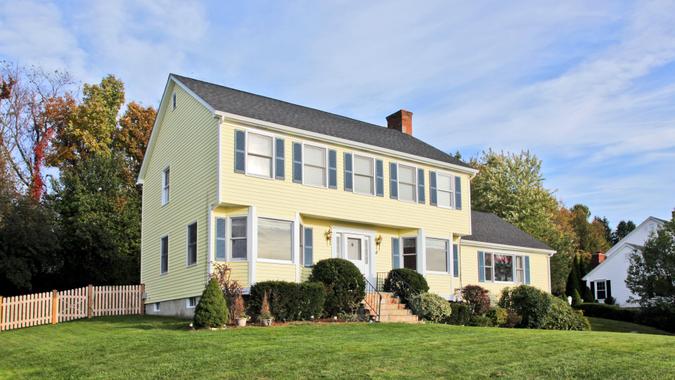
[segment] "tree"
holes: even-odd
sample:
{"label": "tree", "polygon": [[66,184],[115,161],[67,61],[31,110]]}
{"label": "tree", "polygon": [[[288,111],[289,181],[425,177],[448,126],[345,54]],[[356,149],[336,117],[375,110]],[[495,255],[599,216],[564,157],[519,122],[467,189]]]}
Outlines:
{"label": "tree", "polygon": [[132,102],[127,105],[127,109],[119,121],[119,126],[116,130],[114,135],[113,142],[115,149],[124,154],[128,162],[133,181],[135,181],[140,170],[153,126],[156,115],[156,111],[153,106],[145,107],[135,102]]}
{"label": "tree", "polygon": [[611,243],[614,245],[616,244],[636,228],[635,224],[631,220],[625,221],[621,220],[618,224],[615,230],[612,235],[612,239]]}
{"label": "tree", "polygon": [[84,84],[83,89],[83,98],[82,102],[73,114],[68,123],[57,129],[53,144],[53,150],[49,158],[49,164],[60,167],[72,166],[90,157],[97,155],[110,155],[112,151],[112,140],[117,127],[117,116],[124,101],[124,83],[112,75],[108,75],[98,84]]}
{"label": "tree", "polygon": [[196,307],[193,322],[195,328],[219,328],[224,326],[227,322],[229,318],[228,306],[226,301],[216,279],[212,278],[208,283]]}
{"label": "tree", "polygon": [[17,200],[6,204],[7,208],[6,213],[0,224],[0,293],[5,296],[34,291],[42,291],[52,289],[51,285],[60,269],[59,244],[56,216],[50,209],[38,203],[30,197],[24,196]]}
{"label": "tree", "polygon": [[612,242],[612,231],[610,227],[609,226],[609,222],[607,218],[605,217],[600,218],[596,216],[595,218],[594,216],[593,224],[598,226],[597,228],[600,230],[604,238],[604,239],[608,244],[608,249]]}
{"label": "tree", "polygon": [[630,257],[630,264],[626,281],[626,286],[638,297],[632,301],[638,301],[643,308],[663,308],[675,310],[675,216],[646,241],[641,252],[636,250]]}
{"label": "tree", "polygon": [[492,212],[546,243],[558,252],[551,259],[551,277],[552,291],[557,294],[564,293],[574,254],[574,232],[562,207],[553,196],[553,194],[543,186],[543,176],[541,172],[541,161],[534,155],[526,151],[518,154],[500,153],[488,150],[469,163],[480,171],[472,181],[471,193],[472,207],[477,210]]}
{"label": "tree", "polygon": [[115,154],[110,156],[97,155],[80,162],[75,166],[62,169],[61,178],[54,185],[54,193],[51,197],[52,205],[60,216],[62,234],[60,238],[64,253],[64,271],[69,275],[64,280],[69,286],[80,286],[88,283],[105,284],[120,284],[137,283],[139,279],[140,233],[140,195],[134,184],[130,184],[124,179],[125,162],[123,157]]}
{"label": "tree", "polygon": [[36,202],[40,200],[44,191],[43,171],[45,164],[45,156],[59,123],[64,119],[59,113],[64,111],[64,105],[74,104],[69,90],[73,83],[68,73],[56,71],[47,72],[35,67],[26,68],[4,62],[0,66],[0,76],[2,80],[1,90],[3,99],[0,103],[0,155],[2,155],[2,163],[9,167],[17,185],[27,190]]}

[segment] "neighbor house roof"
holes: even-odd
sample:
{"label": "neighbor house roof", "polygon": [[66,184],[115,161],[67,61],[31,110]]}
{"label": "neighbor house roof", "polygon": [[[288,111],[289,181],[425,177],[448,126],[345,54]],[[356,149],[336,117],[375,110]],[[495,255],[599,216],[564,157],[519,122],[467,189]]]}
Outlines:
{"label": "neighbor house roof", "polygon": [[471,211],[472,234],[468,236],[463,237],[463,240],[467,240],[481,242],[514,246],[548,250],[553,250],[549,246],[533,237],[532,236],[494,214],[480,211]]}
{"label": "neighbor house roof", "polygon": [[468,164],[414,137],[399,131],[334,114],[278,100],[175,74],[170,75],[187,87],[215,110],[304,130],[325,135],[354,141],[418,156],[464,167],[471,168]]}

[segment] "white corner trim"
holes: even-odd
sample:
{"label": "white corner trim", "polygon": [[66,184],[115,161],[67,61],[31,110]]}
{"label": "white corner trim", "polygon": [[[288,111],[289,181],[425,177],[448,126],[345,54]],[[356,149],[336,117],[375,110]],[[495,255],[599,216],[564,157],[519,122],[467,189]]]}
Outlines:
{"label": "white corner trim", "polygon": [[461,239],[460,245],[464,245],[482,248],[482,247],[487,248],[507,250],[524,252],[544,254],[551,256],[557,252],[554,250],[550,250],[534,248],[501,244],[476,241],[469,240],[465,239]]}
{"label": "white corner trim", "polygon": [[395,157],[404,157],[412,162],[419,162],[456,171],[474,176],[478,173],[478,170],[444,162],[424,157],[376,146],[347,139],[322,134],[280,124],[260,120],[230,113],[216,110],[214,114],[221,115],[224,119],[234,121],[255,128],[259,128],[279,130],[302,137],[308,137],[317,140],[331,143],[335,143],[350,147],[357,147],[367,151],[389,155]]}
{"label": "white corner trim", "polygon": [[425,233],[423,228],[418,229],[417,242],[417,248],[416,246],[417,252],[418,262],[417,264],[421,274],[425,277],[427,272],[426,267],[426,250]]}
{"label": "white corner trim", "polygon": [[300,282],[301,278],[301,269],[304,263],[300,263],[301,252],[300,251],[300,237],[303,232],[300,229],[300,215],[298,211],[295,214],[293,226],[293,260],[295,264],[295,272],[296,282]]}
{"label": "white corner trim", "polygon": [[258,247],[257,225],[256,206],[250,206],[247,221],[247,255],[249,259],[248,263],[249,275],[249,285],[252,286],[256,281],[256,267]]}

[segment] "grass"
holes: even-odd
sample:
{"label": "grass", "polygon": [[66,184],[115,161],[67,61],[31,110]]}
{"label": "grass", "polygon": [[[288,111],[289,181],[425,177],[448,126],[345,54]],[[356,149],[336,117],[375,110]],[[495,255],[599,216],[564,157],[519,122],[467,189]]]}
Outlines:
{"label": "grass", "polygon": [[269,328],[254,327],[216,331],[187,331],[185,321],[155,317],[119,317],[85,320],[0,333],[0,378],[96,378],[103,379],[126,378],[356,378],[486,378],[491,377],[520,378],[675,378],[675,337],[669,336],[599,332],[573,332],[487,328],[438,325],[368,324],[301,324]]}
{"label": "grass", "polygon": [[636,333],[649,334],[668,335],[672,335],[665,331],[652,327],[633,323],[602,318],[588,317],[593,331],[608,331],[613,332]]}

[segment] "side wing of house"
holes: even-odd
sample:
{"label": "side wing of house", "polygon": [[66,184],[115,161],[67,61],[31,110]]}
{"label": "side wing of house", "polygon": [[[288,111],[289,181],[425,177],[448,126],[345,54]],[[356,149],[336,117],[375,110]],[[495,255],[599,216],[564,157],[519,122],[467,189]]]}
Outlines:
{"label": "side wing of house", "polygon": [[602,302],[610,296],[615,298],[616,304],[623,306],[637,306],[633,303],[629,302],[629,298],[635,296],[628,288],[625,282],[630,264],[630,256],[640,247],[623,242],[616,245],[614,249],[614,253],[592,271],[587,274],[584,278],[595,299]]}
{"label": "side wing of house", "polygon": [[209,209],[216,203],[217,190],[218,124],[211,111],[183,88],[169,79],[160,107],[139,180],[143,187],[141,267],[141,281],[145,286],[147,296],[146,303],[148,311],[163,314],[181,315],[203,290],[207,276],[209,244]]}

